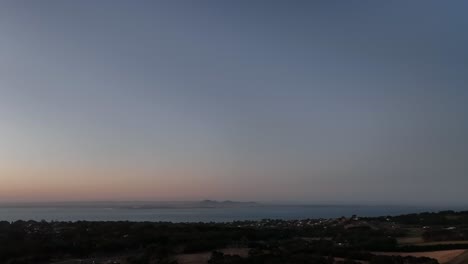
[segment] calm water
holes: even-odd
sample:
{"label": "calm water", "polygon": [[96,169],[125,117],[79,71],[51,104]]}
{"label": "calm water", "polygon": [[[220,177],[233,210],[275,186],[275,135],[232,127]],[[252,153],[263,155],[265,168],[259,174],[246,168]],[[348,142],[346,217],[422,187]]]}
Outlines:
{"label": "calm water", "polygon": [[[268,206],[262,207],[220,208],[158,209],[90,208],[0,208],[0,220],[12,221],[19,220],[41,220],[76,221],[80,220],[99,221],[116,221],[120,220],[137,221],[160,221],[183,222],[225,222],[239,220],[256,220],[268,218],[275,219],[333,218],[343,216],[350,216],[354,214],[361,216],[380,216],[443,210],[448,208],[411,207],[385,206]],[[449,209],[461,210],[467,208],[451,208]]]}

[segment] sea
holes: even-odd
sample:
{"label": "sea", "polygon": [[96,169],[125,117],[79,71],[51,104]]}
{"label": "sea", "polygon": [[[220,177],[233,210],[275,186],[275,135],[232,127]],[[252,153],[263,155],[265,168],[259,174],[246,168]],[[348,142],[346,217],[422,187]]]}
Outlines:
{"label": "sea", "polygon": [[422,212],[435,212],[443,210],[468,210],[468,208],[458,207],[454,208],[440,207],[402,206],[367,206],[351,205],[315,206],[274,205],[270,206],[235,207],[229,208],[140,208],[86,207],[15,207],[11,206],[3,207],[0,206],[0,221],[7,221],[11,222],[19,220],[52,221],[140,221],[163,222],[227,222],[248,220],[277,219],[287,220],[298,219],[337,218],[342,216],[349,217],[353,215],[364,217],[385,216],[406,214]]}

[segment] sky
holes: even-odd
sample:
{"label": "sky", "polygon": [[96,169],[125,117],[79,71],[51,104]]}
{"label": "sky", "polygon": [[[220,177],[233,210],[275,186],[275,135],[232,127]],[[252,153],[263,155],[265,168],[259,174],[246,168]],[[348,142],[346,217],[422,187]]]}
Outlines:
{"label": "sky", "polygon": [[466,1],[229,1],[225,0],[175,1],[8,0],[0,2],[0,201],[183,200],[211,199],[249,201],[296,201],[313,203],[462,204],[468,199],[468,21]]}

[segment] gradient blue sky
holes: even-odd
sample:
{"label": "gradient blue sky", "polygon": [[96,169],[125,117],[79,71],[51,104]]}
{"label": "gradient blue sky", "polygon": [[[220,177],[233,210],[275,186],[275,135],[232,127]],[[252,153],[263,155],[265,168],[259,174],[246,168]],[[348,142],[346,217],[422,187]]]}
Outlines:
{"label": "gradient blue sky", "polygon": [[396,203],[416,204],[431,203],[461,204],[468,199],[468,23],[467,1],[85,1],[14,1],[0,1],[0,201],[51,200],[169,200],[220,199],[273,201]]}

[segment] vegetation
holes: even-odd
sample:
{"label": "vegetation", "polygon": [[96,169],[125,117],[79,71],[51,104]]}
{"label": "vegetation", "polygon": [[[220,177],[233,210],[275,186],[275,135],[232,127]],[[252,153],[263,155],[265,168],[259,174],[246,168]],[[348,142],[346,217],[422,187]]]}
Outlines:
{"label": "vegetation", "polygon": [[[356,263],[357,259],[371,264],[380,263],[425,263],[430,264],[437,263],[435,259],[407,257],[376,256],[371,252],[382,251],[424,251],[468,248],[468,244],[434,244],[421,246],[415,245],[398,245],[397,237],[404,236],[409,228],[420,230],[425,241],[467,240],[468,236],[468,212],[459,212],[447,211],[438,213],[411,214],[393,217],[362,218],[312,219],[290,221],[274,220],[248,221],[225,223],[180,223],[148,222],[38,222],[32,221],[0,222],[0,263],[46,263],[75,258],[81,259],[102,256],[124,256],[129,263],[176,263],[175,255],[182,254],[214,251],[208,263],[325,263]],[[224,254],[218,251],[227,247],[241,247],[250,249],[249,255],[243,257]]]}

